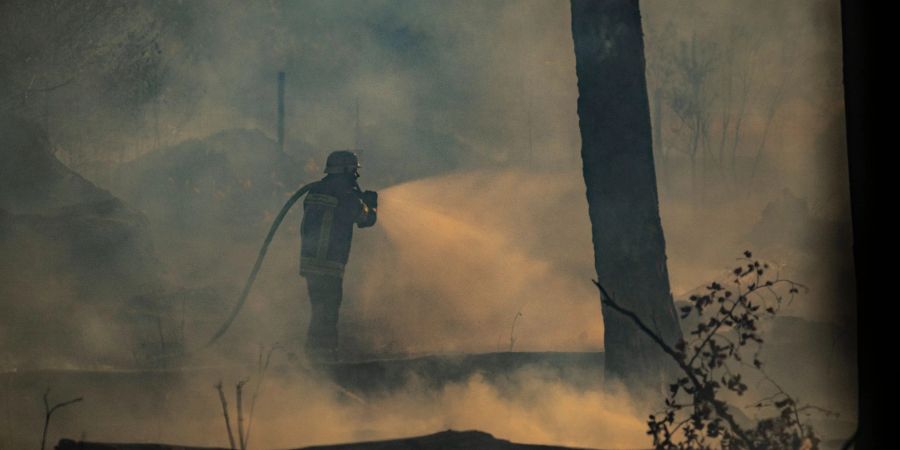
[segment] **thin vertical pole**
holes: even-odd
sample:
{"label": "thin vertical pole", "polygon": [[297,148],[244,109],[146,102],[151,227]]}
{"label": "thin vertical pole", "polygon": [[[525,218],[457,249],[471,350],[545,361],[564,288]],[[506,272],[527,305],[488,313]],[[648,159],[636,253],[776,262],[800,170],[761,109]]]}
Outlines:
{"label": "thin vertical pole", "polygon": [[279,150],[283,152],[285,140],[284,138],[285,128],[284,120],[285,112],[285,104],[284,100],[285,92],[285,72],[280,71],[277,78],[278,82],[277,119],[277,138]]}
{"label": "thin vertical pole", "polygon": [[360,105],[359,98],[357,95],[355,102],[355,150],[360,158],[362,158],[362,151],[363,153],[362,144],[361,128],[360,117]]}

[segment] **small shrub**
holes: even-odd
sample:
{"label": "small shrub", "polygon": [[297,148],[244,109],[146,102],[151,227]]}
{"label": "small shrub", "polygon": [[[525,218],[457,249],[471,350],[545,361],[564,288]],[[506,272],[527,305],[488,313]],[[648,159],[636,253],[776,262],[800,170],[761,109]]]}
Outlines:
{"label": "small shrub", "polygon": [[[707,286],[704,294],[690,296],[690,304],[680,308],[681,320],[690,318],[697,323],[686,337],[671,346],[658,336],[635,314],[617,304],[596,280],[603,304],[627,316],[674,360],[680,370],[679,377],[670,384],[663,411],[649,416],[648,427],[655,448],[661,450],[702,450],[718,448],[729,450],[792,449],[814,450],[818,448],[819,441],[811,427],[800,421],[800,412],[810,406],[802,406],[766,374],[759,356],[764,340],[759,331],[760,320],[775,317],[784,303],[805,288],[796,282],[771,275],[769,265],[758,260],[747,250],[726,286],[714,281]],[[751,405],[772,415],[749,425],[739,423],[725,398],[743,397],[748,390],[744,375],[750,370],[768,381],[774,392]]]}

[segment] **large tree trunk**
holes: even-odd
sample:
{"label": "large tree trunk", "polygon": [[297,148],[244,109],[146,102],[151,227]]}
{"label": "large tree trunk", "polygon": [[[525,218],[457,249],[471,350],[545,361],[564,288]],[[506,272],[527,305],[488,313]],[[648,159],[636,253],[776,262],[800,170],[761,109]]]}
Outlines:
{"label": "large tree trunk", "polygon": [[[654,166],[640,14],[637,0],[572,0],[572,24],[579,92],[578,111],[582,143],[583,176],[586,184],[598,280],[619,304],[635,312],[665,340],[674,344],[681,335],[670,291],[666,262],[665,245],[660,219]],[[604,308],[606,376],[625,380],[658,383],[671,367],[666,355],[627,318],[608,308]]]}

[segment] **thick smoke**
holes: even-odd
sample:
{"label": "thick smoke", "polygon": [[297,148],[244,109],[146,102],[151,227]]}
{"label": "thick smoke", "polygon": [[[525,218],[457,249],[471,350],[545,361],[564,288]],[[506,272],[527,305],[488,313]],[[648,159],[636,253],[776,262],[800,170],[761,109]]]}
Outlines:
{"label": "thick smoke", "polygon": [[367,332],[355,338],[379,347],[392,345],[416,353],[427,351],[566,350],[582,351],[602,349],[602,319],[596,293],[590,281],[593,268],[589,228],[580,187],[582,183],[577,172],[542,173],[477,171],[420,180],[391,187],[381,192],[381,224],[374,234],[358,233],[359,244],[348,273],[351,296],[346,330],[353,335],[360,326]]}
{"label": "thick smoke", "polygon": [[[478,429],[500,438],[520,442],[596,448],[644,448],[648,446],[642,415],[617,386],[581,388],[542,376],[539,371],[528,369],[510,375],[503,383],[490,382],[479,375],[434,390],[412,378],[402,392],[362,399],[348,396],[328,382],[306,375],[295,366],[285,365],[283,355],[276,354],[259,390],[250,433],[250,448],[294,448],[302,446],[425,435],[448,429],[461,430]],[[218,395],[213,386],[221,379],[234,422],[236,413],[235,384],[240,380],[249,380],[244,392],[244,416],[246,421],[260,375],[253,370],[234,367],[176,373],[109,373],[85,372],[80,375],[44,374],[33,380],[55,384],[49,399],[59,401],[82,395],[84,401],[56,412],[49,439],[63,436],[103,442],[165,442],[183,445],[227,447],[228,441]],[[16,379],[5,386],[16,389],[9,398],[20,406],[17,414],[4,417],[9,448],[27,448],[37,446],[43,414],[40,398],[43,387]]]}
{"label": "thick smoke", "polygon": [[[46,131],[47,141],[37,150],[9,140],[11,127],[2,129],[3,153],[57,158],[74,171],[53,169],[53,177],[79,183],[51,189],[39,183],[47,172],[25,167],[20,182],[64,203],[44,208],[11,188],[1,197],[3,327],[0,358],[6,397],[0,447],[34,447],[43,389],[52,385],[54,398],[84,395],[87,401],[58,413],[51,436],[123,441],[164,441],[200,445],[226,444],[213,383],[223,377],[229,386],[254,371],[220,368],[254,360],[259,346],[278,342],[296,354],[302,347],[309,309],[304,280],[297,275],[299,210],[290,215],[278,234],[248,304],[220,345],[202,357],[148,362],[142,354],[198,347],[221,322],[238,294],[273,215],[296,185],[319,178],[325,155],[335,149],[361,147],[363,187],[381,190],[381,215],[377,227],[356,232],[341,319],[342,346],[349,356],[498,351],[598,351],[604,346],[583,182],[580,171],[577,95],[568,1],[327,1],[298,2],[125,2],[100,18],[83,43],[72,37],[72,56],[36,52],[31,65],[2,64],[2,107],[39,72],[33,87],[53,90],[27,91],[18,110]],[[679,49],[672,42],[718,42],[717,64],[747,75],[756,88],[744,121],[746,155],[769,133],[757,177],[733,192],[711,183],[699,196],[691,191],[690,165],[673,115],[666,116],[664,142],[655,145],[671,286],[677,300],[730,270],[743,249],[751,249],[810,290],[783,311],[790,321],[766,325],[773,335],[770,373],[801,398],[843,412],[844,427],[852,430],[855,393],[852,269],[843,129],[838,1],[642,2],[650,95],[665,76],[660,64]],[[513,375],[515,387],[500,386],[477,377],[432,391],[413,379],[406,390],[360,404],[336,395],[332,385],[285,368],[270,375],[254,427],[254,446],[281,447],[431,433],[446,428],[477,428],[514,441],[606,448],[646,447],[643,419],[650,408],[635,404],[612,388],[577,390],[565,380],[543,378],[531,370]],[[42,39],[59,36],[40,8],[9,8],[1,10],[11,39],[0,40],[0,58],[14,56],[10,42],[45,48]],[[210,371],[173,376],[85,372],[14,372],[34,368],[81,369],[118,366],[210,366]],[[287,158],[274,143],[276,72],[287,72]],[[99,191],[76,172],[123,200],[112,212],[85,207],[95,199],[70,194]],[[93,266],[74,241],[120,256]],[[767,132],[767,102],[784,82],[783,101]],[[172,148],[183,150],[184,163],[173,169],[164,165]],[[56,227],[89,231],[69,240]],[[731,30],[744,29],[752,39],[734,40]],[[727,97],[713,98],[717,118]],[[109,267],[104,279],[88,272]],[[87,10],[104,2],[80,2]]]}

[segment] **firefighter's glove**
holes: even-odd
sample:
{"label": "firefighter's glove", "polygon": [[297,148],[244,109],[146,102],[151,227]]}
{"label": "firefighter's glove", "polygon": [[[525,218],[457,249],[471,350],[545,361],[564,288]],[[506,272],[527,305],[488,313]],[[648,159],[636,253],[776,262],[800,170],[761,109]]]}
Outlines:
{"label": "firefighter's glove", "polygon": [[370,208],[375,209],[379,206],[377,204],[378,202],[378,196],[377,192],[373,191],[366,191],[362,193],[362,199],[365,204]]}

